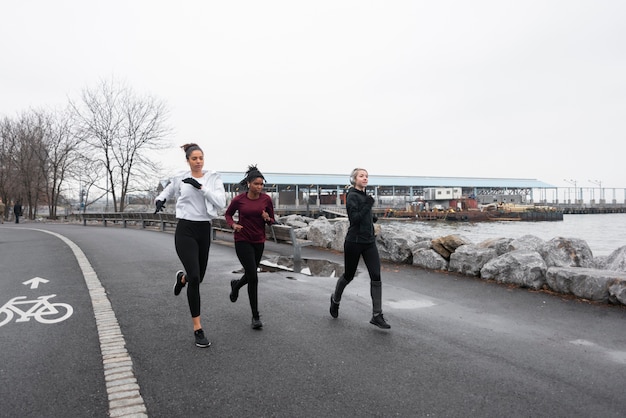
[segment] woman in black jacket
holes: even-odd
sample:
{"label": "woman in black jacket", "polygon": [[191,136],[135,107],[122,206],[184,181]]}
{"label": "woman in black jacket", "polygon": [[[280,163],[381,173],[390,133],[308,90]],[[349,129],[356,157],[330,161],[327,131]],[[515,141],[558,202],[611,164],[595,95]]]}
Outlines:
{"label": "woman in black jacket", "polygon": [[355,168],[350,175],[351,186],[346,195],[346,207],[350,225],[344,243],[344,253],[345,273],[339,277],[334,293],[330,296],[330,313],[333,318],[338,318],[339,305],[344,288],[353,280],[356,273],[360,257],[364,259],[370,278],[370,290],[373,306],[373,315],[369,323],[388,330],[390,326],[385,320],[382,313],[382,298],[381,265],[375,237],[373,224],[376,220],[372,213],[372,207],[374,203],[374,198],[365,192],[368,182],[368,172],[361,168]]}

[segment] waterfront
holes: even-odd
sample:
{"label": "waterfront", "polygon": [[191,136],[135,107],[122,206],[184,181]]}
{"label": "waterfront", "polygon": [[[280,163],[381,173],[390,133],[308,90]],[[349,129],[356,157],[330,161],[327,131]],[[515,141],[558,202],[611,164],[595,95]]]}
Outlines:
{"label": "waterfront", "polygon": [[398,223],[419,233],[436,237],[454,234],[462,235],[477,244],[486,239],[503,237],[508,238],[518,238],[524,235],[534,235],[545,240],[549,240],[555,237],[579,238],[585,240],[595,256],[606,256],[620,247],[626,245],[626,214],[620,213],[616,214],[582,214],[572,215],[564,214],[564,221],[544,222],[480,222],[472,223],[468,222],[410,221],[398,221]]}

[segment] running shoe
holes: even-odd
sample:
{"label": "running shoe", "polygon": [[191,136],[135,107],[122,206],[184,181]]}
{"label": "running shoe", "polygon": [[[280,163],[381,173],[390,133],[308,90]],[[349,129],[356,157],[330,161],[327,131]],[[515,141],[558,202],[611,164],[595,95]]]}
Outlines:
{"label": "running shoe", "polygon": [[174,287],[174,295],[179,295],[183,287],[185,287],[185,283],[182,283],[182,277],[184,276],[184,272],[182,270],[178,270],[176,274],[176,279]]}
{"label": "running shoe", "polygon": [[211,344],[207,339],[202,329],[197,329],[199,330],[194,331],[195,341],[196,346],[201,348],[205,348],[210,346]]}
{"label": "running shoe", "polygon": [[380,328],[387,329],[391,328],[391,327],[385,320],[382,313],[373,316],[370,321],[371,324],[375,325]]}
{"label": "running shoe", "polygon": [[260,318],[254,318],[253,316],[251,325],[252,329],[258,330],[262,328],[263,326],[262,322],[261,322]]}
{"label": "running shoe", "polygon": [[230,281],[231,287],[230,299],[233,303],[237,301],[238,297],[239,290],[237,287],[238,280],[236,279],[234,279]]}
{"label": "running shoe", "polygon": [[330,314],[333,318],[337,318],[338,317],[339,307],[339,303],[335,302],[335,301],[332,294],[331,293],[330,300]]}

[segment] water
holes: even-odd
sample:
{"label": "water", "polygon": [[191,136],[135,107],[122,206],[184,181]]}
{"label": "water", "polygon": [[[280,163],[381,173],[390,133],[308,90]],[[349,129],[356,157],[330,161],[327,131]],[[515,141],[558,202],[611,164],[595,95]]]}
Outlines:
{"label": "water", "polygon": [[538,222],[521,222],[517,221],[499,222],[478,222],[474,223],[462,222],[439,222],[435,221],[413,222],[401,222],[404,227],[408,227],[421,234],[437,237],[453,234],[459,234],[475,243],[492,238],[518,238],[524,235],[533,235],[545,240],[549,240],[556,237],[578,238],[586,241],[594,256],[606,256],[622,246],[626,245],[626,214],[601,214],[569,215],[565,214],[563,221]]}

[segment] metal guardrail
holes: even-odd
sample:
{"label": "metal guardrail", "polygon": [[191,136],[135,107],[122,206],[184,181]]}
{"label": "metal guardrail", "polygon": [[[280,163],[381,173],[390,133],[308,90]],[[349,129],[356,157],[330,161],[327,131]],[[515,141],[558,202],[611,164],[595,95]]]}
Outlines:
{"label": "metal guardrail", "polygon": [[90,221],[99,221],[106,227],[109,222],[114,223],[120,223],[125,229],[130,221],[138,225],[143,229],[152,224],[156,224],[160,226],[161,231],[165,231],[168,225],[174,227],[177,223],[177,219],[173,213],[164,213],[128,212],[109,212],[105,213],[81,213],[80,216],[84,226]]}

